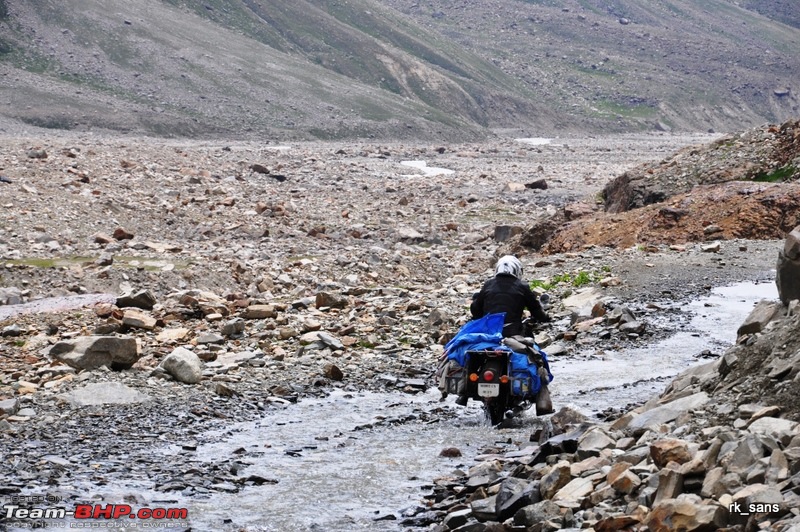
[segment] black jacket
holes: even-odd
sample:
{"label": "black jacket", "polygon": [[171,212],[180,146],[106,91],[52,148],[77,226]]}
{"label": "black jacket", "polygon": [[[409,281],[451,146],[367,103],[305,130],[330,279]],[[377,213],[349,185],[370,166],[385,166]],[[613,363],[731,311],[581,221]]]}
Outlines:
{"label": "black jacket", "polygon": [[507,337],[522,334],[522,323],[524,308],[529,310],[534,319],[541,322],[547,322],[551,320],[544,311],[536,296],[531,290],[528,285],[511,275],[499,274],[485,282],[480,292],[474,295],[470,310],[474,320],[488,314],[505,312],[505,325],[502,334]]}

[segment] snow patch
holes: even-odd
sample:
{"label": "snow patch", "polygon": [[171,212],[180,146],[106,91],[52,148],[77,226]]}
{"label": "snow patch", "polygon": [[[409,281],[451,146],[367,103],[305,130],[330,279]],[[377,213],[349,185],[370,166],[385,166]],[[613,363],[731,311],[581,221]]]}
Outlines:
{"label": "snow patch", "polygon": [[443,168],[432,167],[428,167],[426,161],[416,160],[414,161],[402,161],[400,164],[418,169],[425,176],[448,175],[454,173],[454,170],[447,169]]}

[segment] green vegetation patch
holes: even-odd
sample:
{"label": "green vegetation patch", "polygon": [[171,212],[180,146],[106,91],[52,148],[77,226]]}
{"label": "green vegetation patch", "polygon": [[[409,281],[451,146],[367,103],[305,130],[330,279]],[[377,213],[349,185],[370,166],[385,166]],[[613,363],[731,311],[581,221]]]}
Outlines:
{"label": "green vegetation patch", "polygon": [[597,270],[588,271],[584,270],[579,270],[575,272],[566,272],[552,276],[548,279],[538,279],[530,281],[529,285],[532,290],[539,288],[545,290],[552,290],[558,287],[568,287],[579,288],[591,284],[600,282],[603,278],[607,277],[610,271],[610,267],[605,266]]}
{"label": "green vegetation patch", "polygon": [[62,130],[70,130],[73,126],[73,122],[68,117],[60,116],[50,116],[28,117],[18,117],[23,122],[40,128]]}
{"label": "green vegetation patch", "polygon": [[616,115],[631,118],[650,118],[656,115],[658,111],[656,107],[647,103],[633,99],[632,101],[628,102],[601,101],[595,104],[596,107],[601,114]]}
{"label": "green vegetation patch", "polygon": [[800,171],[792,165],[788,165],[771,172],[761,172],[753,176],[752,180],[758,182],[766,182],[770,183],[792,181],[800,177]]}

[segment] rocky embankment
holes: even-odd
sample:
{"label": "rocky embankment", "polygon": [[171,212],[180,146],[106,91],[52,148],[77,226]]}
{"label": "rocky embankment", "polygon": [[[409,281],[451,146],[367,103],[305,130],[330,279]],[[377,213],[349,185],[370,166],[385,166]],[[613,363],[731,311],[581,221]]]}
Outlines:
{"label": "rocky embankment", "polygon": [[555,213],[551,219],[544,219],[518,238],[520,248],[532,247],[545,253],[556,253],[580,250],[592,245],[625,248],[638,244],[673,245],[711,240],[763,238],[780,239],[800,222],[800,206],[797,180],[800,175],[800,123],[795,119],[780,125],[770,125],[723,137],[703,146],[690,146],[661,161],[639,165],[616,177],[603,187],[604,212],[594,212],[586,206],[579,208],[575,205]]}
{"label": "rocky embankment", "polygon": [[457,475],[436,479],[429,506],[405,523],[419,525],[437,521],[439,531],[592,529],[601,532],[624,530],[674,531],[719,530],[758,530],[791,531],[800,527],[800,415],[798,373],[800,365],[800,308],[799,304],[800,226],[788,236],[778,266],[778,286],[781,302],[761,301],[738,330],[737,344],[716,361],[696,366],[678,375],[661,395],[609,422],[599,424],[568,408],[558,412],[523,445],[495,444],[476,457],[477,464]]}

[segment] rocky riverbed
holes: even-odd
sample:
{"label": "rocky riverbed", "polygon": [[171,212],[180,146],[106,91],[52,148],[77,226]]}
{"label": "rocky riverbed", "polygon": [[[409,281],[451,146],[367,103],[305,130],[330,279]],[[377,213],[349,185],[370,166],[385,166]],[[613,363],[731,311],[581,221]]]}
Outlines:
{"label": "rocky riverbed", "polygon": [[[112,504],[202,500],[281,482],[280,471],[249,472],[245,458],[253,449],[195,458],[228,427],[283,418],[289,406],[330,399],[332,394],[388,393],[421,398],[433,392],[430,378],[443,343],[467,318],[469,297],[490,273],[495,258],[518,244],[513,239],[534,222],[581,205],[596,209],[598,195],[609,179],[641,163],[661,159],[688,145],[714,140],[709,136],[635,136],[580,139],[510,139],[483,145],[197,143],[70,136],[17,136],[2,143],[0,258],[0,456],[0,496],[51,495],[71,505],[99,500]],[[722,476],[739,473],[739,484],[775,485],[748,467],[796,445],[781,434],[760,438],[744,474],[714,461],[726,454],[700,454],[715,442],[755,445],[745,434],[753,419],[791,413],[791,386],[773,397],[724,378],[740,370],[722,351],[702,353],[716,364],[671,386],[669,399],[722,395],[703,411],[709,400],[685,407],[710,421],[676,424],[675,418],[630,429],[642,400],[561,413],[527,430],[528,442],[512,441],[484,454],[460,448],[465,465],[481,454],[479,468],[437,480],[428,504],[400,515],[400,509],[379,508],[380,526],[482,530],[509,519],[508,527],[628,526],[641,526],[658,503],[680,498],[678,487],[653,498],[668,461],[625,462],[640,469],[620,471],[618,457],[647,448],[668,434],[695,469],[678,473],[694,479],[723,466]],[[591,247],[548,255],[522,250],[526,276],[552,295],[554,324],[541,328],[537,337],[558,364],[651,345],[688,326],[687,306],[717,287],[744,281],[772,282],[782,239],[717,239],[712,231],[704,241],[675,244],[644,242],[625,248]],[[393,411],[388,401],[368,420],[348,423],[345,431],[370,431],[444,423],[471,414],[439,401]],[[692,487],[690,506],[703,509],[717,527],[724,494],[739,503],[731,477],[705,494]],[[517,511],[533,506],[532,489],[549,503],[544,518],[516,517]],[[92,497],[126,481],[138,491],[119,494],[120,500]],[[612,468],[635,487],[618,490],[607,477]],[[767,321],[743,339],[743,345],[759,345]],[[327,426],[309,434],[335,442],[338,432]],[[576,479],[582,487],[567,498],[554,496]],[[783,485],[780,517],[785,519],[792,501]],[[265,433],[265,444],[302,454],[303,446],[288,449]],[[748,405],[759,404],[779,409],[763,414]],[[570,404],[566,388],[553,399]],[[540,486],[551,477],[560,479],[546,490]],[[485,430],[486,445],[494,446],[493,433]],[[768,479],[786,483],[795,477],[784,475]],[[776,311],[772,321],[793,319]]]}

